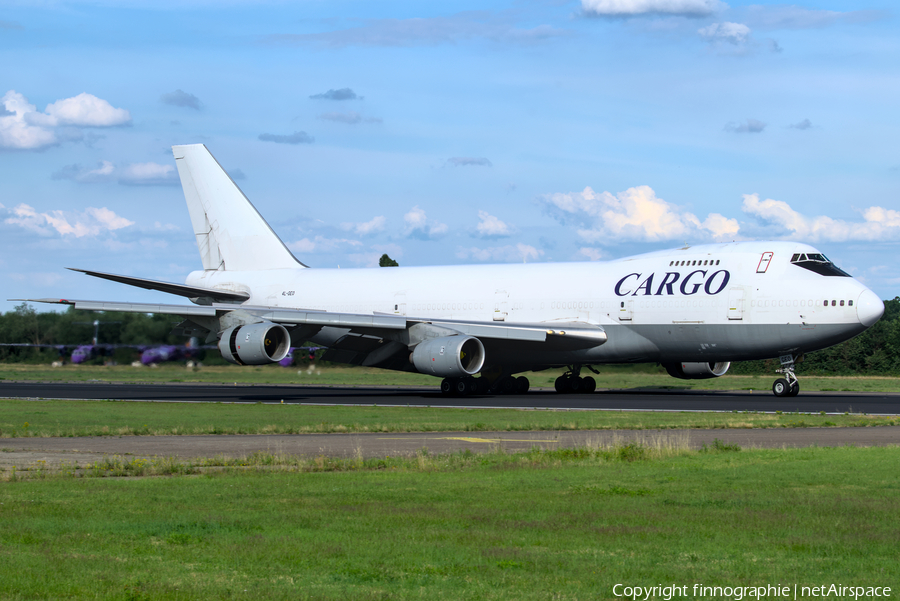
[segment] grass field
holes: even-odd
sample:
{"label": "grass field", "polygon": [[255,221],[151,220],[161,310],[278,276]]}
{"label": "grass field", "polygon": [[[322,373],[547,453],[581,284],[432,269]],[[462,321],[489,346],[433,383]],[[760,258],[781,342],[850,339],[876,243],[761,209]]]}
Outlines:
{"label": "grass field", "polygon": [[375,406],[353,407],[262,404],[176,403],[0,399],[0,437],[134,435],[236,434],[280,434],[354,432],[491,431],[615,429],[740,428],[900,425],[900,418],[859,415],[667,412],[579,411],[381,407]]}
{"label": "grass field", "polygon": [[607,449],[572,449],[515,454],[429,456],[423,452],[412,459],[273,461],[198,475],[144,478],[76,478],[64,476],[4,483],[0,488],[0,598],[207,599],[613,599],[612,585],[703,584],[709,586],[822,585],[891,586],[896,600],[900,576],[896,545],[900,537],[900,481],[897,476],[899,448],[823,448],[748,451],[716,446],[704,452],[631,446]]}
{"label": "grass field", "polygon": [[[0,364],[0,380],[63,382],[100,381],[133,382],[178,382],[296,384],[305,384],[321,386],[411,386],[438,387],[440,379],[425,375],[358,367],[317,367],[310,371],[307,366],[287,369],[276,365],[252,367],[226,366],[205,366],[189,370],[182,364],[165,364],[155,368],[122,366],[67,365],[55,368],[43,365],[14,364]],[[777,374],[761,376],[729,375],[708,380],[678,380],[652,366],[609,366],[599,369],[600,375],[594,376],[600,389],[623,389],[646,388],[712,390],[770,390]],[[900,378],[886,377],[834,377],[804,376],[801,369],[798,373],[804,391],[839,391],[900,392]],[[534,373],[526,373],[533,387],[552,388],[554,380],[563,370],[548,370]]]}

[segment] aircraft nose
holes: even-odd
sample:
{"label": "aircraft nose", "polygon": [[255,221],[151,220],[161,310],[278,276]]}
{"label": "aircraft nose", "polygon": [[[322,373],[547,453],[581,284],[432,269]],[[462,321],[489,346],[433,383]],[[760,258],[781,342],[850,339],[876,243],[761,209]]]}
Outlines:
{"label": "aircraft nose", "polygon": [[860,296],[857,302],[857,312],[860,323],[866,327],[870,327],[880,319],[884,312],[884,304],[873,291],[866,289]]}

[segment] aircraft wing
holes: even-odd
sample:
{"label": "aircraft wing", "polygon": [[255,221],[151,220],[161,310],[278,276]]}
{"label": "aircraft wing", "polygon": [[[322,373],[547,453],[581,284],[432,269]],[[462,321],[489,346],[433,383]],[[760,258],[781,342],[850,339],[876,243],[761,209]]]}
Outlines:
{"label": "aircraft wing", "polygon": [[[594,347],[606,342],[607,336],[602,327],[584,323],[556,323],[551,324],[529,323],[520,324],[473,321],[428,319],[389,314],[358,314],[275,307],[214,303],[210,305],[186,305],[143,303],[127,303],[103,301],[44,298],[40,299],[14,299],[35,302],[70,305],[80,310],[166,314],[182,316],[192,325],[204,329],[212,335],[218,332],[218,320],[230,313],[239,312],[240,317],[273,322],[289,328],[300,326],[311,326],[318,330],[324,327],[346,329],[349,336],[397,340],[388,333],[402,331],[420,324],[436,327],[454,333],[464,334],[484,339],[533,343],[551,343],[555,346],[572,349]],[[196,327],[193,332],[182,332],[191,335],[201,335]]]}
{"label": "aircraft wing", "polygon": [[209,304],[213,302],[245,302],[250,296],[244,292],[205,288],[122,275],[72,268],[66,268],[72,271],[80,272],[95,277],[150,290],[160,291],[202,301],[200,304]]}

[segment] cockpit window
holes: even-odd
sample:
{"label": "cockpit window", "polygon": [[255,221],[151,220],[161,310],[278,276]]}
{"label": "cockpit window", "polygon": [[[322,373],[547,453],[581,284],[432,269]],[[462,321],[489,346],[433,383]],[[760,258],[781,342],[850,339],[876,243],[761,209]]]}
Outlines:
{"label": "cockpit window", "polygon": [[837,277],[852,277],[836,266],[824,255],[820,253],[797,253],[792,256],[791,263],[798,266],[824,276]]}

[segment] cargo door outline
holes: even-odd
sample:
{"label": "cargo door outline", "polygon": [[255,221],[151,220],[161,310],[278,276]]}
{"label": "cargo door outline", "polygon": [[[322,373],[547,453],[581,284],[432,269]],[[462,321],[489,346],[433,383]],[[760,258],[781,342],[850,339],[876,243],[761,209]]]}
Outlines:
{"label": "cargo door outline", "polygon": [[620,301],[619,313],[619,317],[618,317],[620,321],[633,321],[633,309],[634,301],[630,299]]}
{"label": "cargo door outline", "polygon": [[401,315],[406,315],[406,292],[401,292],[395,293],[394,304],[394,314]]}
{"label": "cargo door outline", "polygon": [[498,290],[495,292],[493,316],[493,321],[505,321],[508,314],[508,303],[509,293],[505,290]]}
{"label": "cargo door outline", "polygon": [[728,305],[727,317],[729,321],[743,320],[744,294],[744,289],[741,287],[734,287],[729,290]]}

